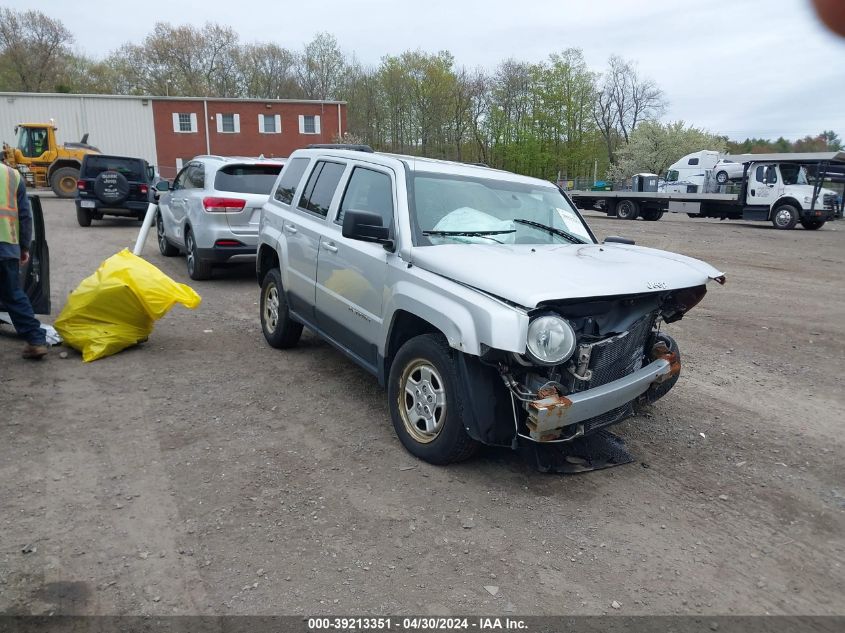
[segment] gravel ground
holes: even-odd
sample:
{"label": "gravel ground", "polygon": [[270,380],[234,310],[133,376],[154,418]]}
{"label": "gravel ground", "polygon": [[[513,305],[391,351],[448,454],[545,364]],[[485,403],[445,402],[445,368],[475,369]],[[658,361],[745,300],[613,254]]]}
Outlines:
{"label": "gravel ground", "polygon": [[[597,235],[622,234],[644,244],[702,258],[727,272],[727,286],[713,286],[701,305],[668,330],[679,340],[686,363],[675,390],[643,415],[615,427],[638,459],[634,464],[576,476],[541,475],[508,451],[489,450],[467,463],[442,469],[417,461],[403,450],[390,426],[384,394],[375,380],[320,340],[306,334],[299,348],[282,353],[265,345],[258,322],[258,292],[251,263],[219,270],[212,281],[191,283],[204,299],[197,311],[174,308],[144,345],[87,365],[74,350],[63,360],[56,348],[43,363],[24,362],[9,327],[0,334],[0,612],[32,614],[338,614],[415,613],[442,614],[845,614],[845,478],[843,470],[845,335],[845,222],[816,231],[775,231],[768,225],[697,220],[671,215],[658,222],[625,222],[587,213]],[[70,201],[44,200],[51,251],[54,316],[68,293],[106,257],[135,241],[139,223],[113,219],[78,228]],[[174,279],[188,282],[183,258],[162,258],[151,236],[144,254]]]}

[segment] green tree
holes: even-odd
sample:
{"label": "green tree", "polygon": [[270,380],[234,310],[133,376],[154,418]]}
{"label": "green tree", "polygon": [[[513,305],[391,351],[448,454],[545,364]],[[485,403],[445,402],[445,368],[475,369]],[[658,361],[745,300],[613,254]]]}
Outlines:
{"label": "green tree", "polygon": [[63,24],[39,11],[16,11],[6,8],[0,8],[0,88],[13,91],[36,92],[52,91],[61,83],[66,84],[64,77],[68,60],[72,57],[71,46],[73,42],[73,36]]}
{"label": "green tree", "polygon": [[824,140],[826,144],[826,149],[829,151],[840,151],[844,148],[842,142],[837,133],[832,130],[826,130],[821,133],[820,138]]}

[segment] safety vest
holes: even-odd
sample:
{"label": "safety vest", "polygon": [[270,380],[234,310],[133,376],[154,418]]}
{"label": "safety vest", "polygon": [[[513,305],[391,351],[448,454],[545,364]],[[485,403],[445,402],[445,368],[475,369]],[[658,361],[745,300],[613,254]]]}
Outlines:
{"label": "safety vest", "polygon": [[0,243],[19,244],[19,220],[17,198],[17,192],[21,177],[18,171],[0,164]]}

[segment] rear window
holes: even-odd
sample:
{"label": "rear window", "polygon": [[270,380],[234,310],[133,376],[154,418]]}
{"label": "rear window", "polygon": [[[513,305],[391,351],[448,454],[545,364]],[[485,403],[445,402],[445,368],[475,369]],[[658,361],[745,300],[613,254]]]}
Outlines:
{"label": "rear window", "polygon": [[146,178],[144,162],[139,159],[102,156],[88,155],[85,159],[84,177],[89,178],[95,178],[101,173],[107,171],[115,171],[121,173],[127,180],[145,182]]}
{"label": "rear window", "polygon": [[236,193],[269,194],[276,179],[282,168],[282,164],[259,164],[257,165],[227,165],[220,169],[215,176],[214,190]]}

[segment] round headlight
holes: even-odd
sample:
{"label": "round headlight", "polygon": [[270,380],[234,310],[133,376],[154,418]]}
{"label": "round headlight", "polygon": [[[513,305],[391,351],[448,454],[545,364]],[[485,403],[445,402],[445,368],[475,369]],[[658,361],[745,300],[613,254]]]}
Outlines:
{"label": "round headlight", "polygon": [[544,365],[554,365],[559,364],[570,358],[576,349],[576,335],[570,324],[564,319],[555,315],[543,315],[536,318],[529,324],[527,346],[528,353],[532,360]]}

